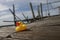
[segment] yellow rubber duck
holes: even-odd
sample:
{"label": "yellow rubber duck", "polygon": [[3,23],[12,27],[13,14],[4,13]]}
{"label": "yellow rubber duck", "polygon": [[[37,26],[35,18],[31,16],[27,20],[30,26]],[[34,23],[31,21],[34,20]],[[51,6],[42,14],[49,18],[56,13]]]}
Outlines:
{"label": "yellow rubber duck", "polygon": [[21,22],[17,22],[16,25],[16,29],[15,27],[16,32],[19,32],[27,29],[26,25]]}

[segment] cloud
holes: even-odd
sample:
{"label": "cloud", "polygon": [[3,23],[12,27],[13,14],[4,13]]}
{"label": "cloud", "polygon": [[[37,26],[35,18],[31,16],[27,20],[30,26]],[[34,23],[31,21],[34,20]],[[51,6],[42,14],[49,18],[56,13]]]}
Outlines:
{"label": "cloud", "polygon": [[1,12],[0,16],[0,20],[9,20],[13,18],[13,15],[9,12],[6,11],[4,12],[5,11]]}
{"label": "cloud", "polygon": [[[20,18],[23,19],[23,17],[22,14],[21,14],[22,12],[21,12],[21,9],[26,16],[29,16],[30,19],[32,17],[32,14],[30,9],[29,3],[32,2],[34,8],[34,12],[37,17],[37,8],[35,7],[34,6],[40,5],[40,2],[42,2],[42,3],[46,3],[47,0],[5,0],[6,1],[0,4],[0,11],[4,12],[3,10],[8,10],[8,8],[11,8],[12,9],[12,5],[14,3],[16,7],[16,12],[17,14]],[[10,12],[6,11],[7,12],[6,15],[4,13],[2,15],[4,14],[5,15],[5,18],[8,18],[8,17],[6,17],[6,16],[8,16],[8,13]],[[49,2],[56,1],[56,0],[49,0]],[[1,19],[4,19],[4,17],[1,17]],[[44,6],[44,10],[46,7]],[[17,12],[17,11],[19,11]],[[2,0],[1,0],[2,1]],[[6,2],[7,1],[7,2]],[[57,4],[56,5],[57,5]],[[59,5],[59,4],[58,4]],[[53,6],[54,7],[54,6]],[[26,14],[27,14],[27,15]],[[44,14],[45,15],[45,14]],[[9,16],[10,17],[10,16]]]}
{"label": "cloud", "polygon": [[13,15],[4,15],[0,17],[0,19],[3,19],[11,17]]}
{"label": "cloud", "polygon": [[9,7],[2,4],[0,4],[0,11],[3,11],[8,9]]}
{"label": "cloud", "polygon": [[5,0],[8,2],[15,1],[13,0]]}
{"label": "cloud", "polygon": [[1,3],[6,2],[13,2],[15,0],[0,0],[0,2],[3,2]]}
{"label": "cloud", "polygon": [[[3,14],[1,14],[1,16],[0,16],[0,20],[13,20],[13,15],[11,13],[8,12],[3,12]],[[32,13],[31,11],[23,11],[24,15],[27,17],[28,16],[28,18],[33,18]],[[20,19],[24,19],[24,17],[23,17],[22,12],[17,12],[15,13]],[[37,16],[38,14],[36,10],[34,10],[35,16]],[[8,13],[9,13],[9,14]],[[4,15],[3,15],[4,14]],[[18,18],[17,19],[18,19]]]}

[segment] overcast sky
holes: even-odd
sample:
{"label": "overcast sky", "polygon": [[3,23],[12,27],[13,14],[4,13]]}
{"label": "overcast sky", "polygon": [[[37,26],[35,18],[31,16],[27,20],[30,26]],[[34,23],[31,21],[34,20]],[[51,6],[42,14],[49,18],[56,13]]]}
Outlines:
{"label": "overcast sky", "polygon": [[[20,18],[23,19],[25,18],[22,16],[22,12],[26,15],[24,16],[28,16],[28,18],[32,18],[32,12],[31,12],[29,3],[31,2],[32,3],[34,8],[34,12],[36,16],[38,15],[37,12],[37,5],[40,5],[40,3],[44,3],[43,4],[47,3],[47,0],[0,0],[0,20],[4,21],[5,20],[13,20],[13,16],[9,10],[9,8],[12,9],[12,5],[15,4],[16,15]],[[53,3],[55,4],[49,5],[50,8],[60,6],[60,4],[59,6],[60,2],[58,3]],[[53,9],[55,10],[50,10],[51,15],[58,14],[58,10],[56,9],[57,10]],[[48,7],[45,5],[43,5],[44,15],[47,15],[46,8]],[[60,0],[48,0],[48,2],[51,2],[58,1]]]}

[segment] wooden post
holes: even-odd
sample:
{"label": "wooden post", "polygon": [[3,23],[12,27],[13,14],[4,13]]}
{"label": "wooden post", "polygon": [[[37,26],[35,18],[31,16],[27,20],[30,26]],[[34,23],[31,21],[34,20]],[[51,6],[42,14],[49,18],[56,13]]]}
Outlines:
{"label": "wooden post", "polygon": [[58,7],[59,13],[60,16],[60,6]]}
{"label": "wooden post", "polygon": [[22,13],[23,17],[26,19],[28,18]]}
{"label": "wooden post", "polygon": [[15,25],[16,27],[16,22],[15,11],[15,7],[13,3],[13,11],[14,19]]}
{"label": "wooden post", "polygon": [[40,19],[40,6],[38,4],[38,16]]}
{"label": "wooden post", "polygon": [[48,0],[47,1],[47,7],[48,11],[47,9],[48,13],[48,18],[50,15],[49,7]]}
{"label": "wooden post", "polygon": [[15,7],[13,3],[13,11],[10,9],[9,9],[11,13],[12,13],[14,17],[14,22],[16,27],[16,22],[15,11]]}
{"label": "wooden post", "polygon": [[27,22],[29,23],[28,16],[26,17],[22,12],[22,14]]}
{"label": "wooden post", "polygon": [[40,3],[40,8],[41,14],[41,18],[43,18],[43,12],[42,7],[42,3]]}
{"label": "wooden post", "polygon": [[32,3],[30,1],[30,6],[32,13],[34,19],[35,19],[35,15],[33,10]]}

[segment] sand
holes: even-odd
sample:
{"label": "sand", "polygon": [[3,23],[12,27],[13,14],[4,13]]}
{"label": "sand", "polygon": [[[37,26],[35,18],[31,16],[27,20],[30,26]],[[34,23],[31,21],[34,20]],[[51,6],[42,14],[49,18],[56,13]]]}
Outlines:
{"label": "sand", "polygon": [[[13,28],[11,27],[10,27],[6,28],[8,27],[0,28],[0,31],[4,31],[2,32],[0,32],[0,40],[60,40],[60,16],[56,16],[52,17],[49,17],[42,20],[41,21],[39,20],[27,25],[27,27],[30,29],[25,31],[14,33],[12,32],[15,32],[14,26]],[[7,37],[7,35],[10,35],[12,37]],[[7,30],[8,30],[8,31],[7,32]],[[5,33],[5,34],[4,35],[4,33]],[[14,34],[11,34],[12,33]]]}

